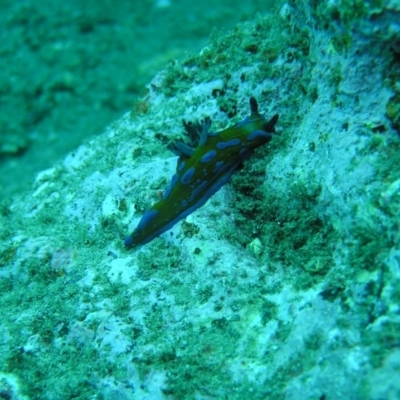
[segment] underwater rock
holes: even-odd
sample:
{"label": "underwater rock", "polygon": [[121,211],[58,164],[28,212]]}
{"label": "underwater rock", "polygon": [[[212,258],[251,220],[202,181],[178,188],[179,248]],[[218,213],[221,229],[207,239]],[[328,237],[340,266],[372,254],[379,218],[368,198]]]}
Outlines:
{"label": "underwater rock", "polygon": [[[37,178],[31,192],[0,208],[0,280],[2,320],[0,326],[0,376],[13,376],[19,383],[18,391],[29,398],[89,398],[100,394],[105,398],[260,398],[395,399],[400,387],[393,378],[400,367],[399,344],[400,199],[398,195],[399,135],[385,116],[387,104],[398,91],[397,82],[399,67],[390,45],[400,39],[399,10],[343,1],[322,3],[299,2],[237,26],[235,30],[223,36],[215,35],[200,55],[169,66],[149,84],[149,92],[132,111],[113,124],[103,134],[86,143]],[[244,119],[250,95],[258,99],[259,108],[268,115],[280,114],[275,140],[260,148],[216,195],[195,212],[147,245],[128,251],[123,244],[124,235],[136,226],[145,211],[161,198],[176,167],[176,159],[166,146],[180,136],[181,121],[199,121],[209,115],[217,132]]]}

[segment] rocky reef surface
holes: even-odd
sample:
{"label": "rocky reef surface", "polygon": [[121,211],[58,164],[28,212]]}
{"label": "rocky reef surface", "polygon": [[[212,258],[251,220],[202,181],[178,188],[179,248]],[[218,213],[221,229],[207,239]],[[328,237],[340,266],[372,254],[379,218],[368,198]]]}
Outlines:
{"label": "rocky reef surface", "polygon": [[[400,370],[400,137],[400,7],[397,1],[377,3],[340,0],[282,3],[276,12],[239,25],[226,36],[215,35],[198,56],[171,64],[153,79],[147,95],[137,102],[132,111],[48,170],[40,172],[30,193],[1,206],[0,224],[0,397],[12,399],[224,399],[397,399],[400,394],[400,381],[394,378]],[[250,95],[255,97],[267,117],[279,112],[278,135],[255,154],[207,204],[152,242],[132,250],[124,249],[123,238],[135,227],[144,211],[159,198],[174,172],[177,162],[165,146],[182,134],[181,119],[195,121],[210,116],[217,131],[246,117]]]}

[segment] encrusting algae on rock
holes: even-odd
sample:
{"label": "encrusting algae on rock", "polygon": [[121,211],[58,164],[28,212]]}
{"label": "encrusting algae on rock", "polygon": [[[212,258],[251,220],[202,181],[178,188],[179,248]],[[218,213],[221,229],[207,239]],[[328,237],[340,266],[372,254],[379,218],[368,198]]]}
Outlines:
{"label": "encrusting algae on rock", "polygon": [[[392,0],[388,6],[344,0],[330,1],[285,3],[283,12],[258,17],[223,36],[213,36],[207,50],[163,71],[152,81],[146,101],[146,113],[128,114],[38,178],[30,194],[0,207],[0,394],[5,398],[54,399],[240,399],[393,399],[399,399],[400,382],[394,378],[400,369],[399,301],[400,297],[400,199],[399,192],[400,138],[393,120],[386,117],[387,105],[398,93],[399,62],[392,45],[400,41],[400,10]],[[253,155],[209,201],[161,238],[129,252],[123,244],[124,231],[144,215],[176,172],[176,157],[171,157],[165,145],[178,135],[177,127],[182,119],[200,121],[210,115],[216,131],[240,129],[250,96],[256,98],[270,119],[278,110],[283,134],[256,149]],[[176,179],[190,198],[195,175],[204,172],[197,166],[212,167],[200,179],[206,182],[217,167],[218,142],[228,150],[240,149],[249,131],[238,142],[219,138],[199,154],[196,165],[188,164],[197,150],[176,144],[183,166]],[[267,140],[273,133],[256,128],[258,140]],[[197,139],[200,125],[185,123]],[[174,196],[175,185],[163,196]]]}

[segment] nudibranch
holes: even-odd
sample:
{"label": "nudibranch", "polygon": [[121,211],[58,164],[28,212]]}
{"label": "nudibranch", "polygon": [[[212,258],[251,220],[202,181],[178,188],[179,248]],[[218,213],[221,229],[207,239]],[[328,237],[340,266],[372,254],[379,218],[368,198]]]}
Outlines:
{"label": "nudibranch", "polygon": [[133,233],[125,238],[125,246],[130,247],[147,243],[171,228],[178,222],[199,208],[228,181],[237,168],[253,153],[256,148],[270,141],[275,130],[274,126],[278,119],[278,115],[274,115],[268,122],[258,111],[258,105],[255,98],[251,96],[250,101],[251,114],[242,121],[231,127],[216,133],[210,133],[211,119],[207,118],[199,123],[183,122],[186,131],[191,140],[198,145],[196,149],[182,142],[177,142],[170,145],[170,149],[179,156],[176,171],[161,200],[154,204],[149,210],[145,212]]}

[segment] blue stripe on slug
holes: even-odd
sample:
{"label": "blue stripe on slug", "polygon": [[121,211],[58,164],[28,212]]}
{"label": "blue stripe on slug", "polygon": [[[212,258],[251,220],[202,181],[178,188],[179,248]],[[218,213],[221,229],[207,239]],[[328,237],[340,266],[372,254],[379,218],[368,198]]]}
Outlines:
{"label": "blue stripe on slug", "polygon": [[158,212],[157,210],[149,210],[145,212],[145,213],[142,217],[137,227],[137,229],[143,229],[157,216]]}
{"label": "blue stripe on slug", "polygon": [[131,237],[133,236],[127,236],[124,241],[124,245],[127,247],[129,247],[133,246],[134,242],[133,238]]}
{"label": "blue stripe on slug", "polygon": [[170,184],[164,193],[163,198],[164,199],[166,199],[168,197],[176,183],[177,183],[179,176],[177,173],[175,174],[174,174],[171,180]]}
{"label": "blue stripe on slug", "polygon": [[218,149],[222,150],[226,148],[236,146],[241,143],[240,139],[231,139],[231,140],[224,142],[218,142],[216,146]]}
{"label": "blue stripe on slug", "polygon": [[195,189],[194,189],[190,197],[189,202],[192,202],[197,196],[207,185],[208,181],[204,181]]}
{"label": "blue stripe on slug", "polygon": [[134,238],[141,230],[146,229],[146,228],[154,219],[158,214],[158,210],[149,210],[145,212],[140,221],[133,234],[125,238],[124,243],[126,247],[130,247],[133,246],[134,242]]}
{"label": "blue stripe on slug", "polygon": [[183,184],[188,184],[193,176],[195,174],[196,170],[193,166],[192,168],[188,169],[182,177],[180,181]]}
{"label": "blue stripe on slug", "polygon": [[259,137],[262,137],[268,140],[272,138],[272,135],[269,133],[261,130],[258,130],[251,132],[249,136],[247,137],[247,141],[250,141],[255,139]]}
{"label": "blue stripe on slug", "polygon": [[203,163],[207,163],[211,161],[217,154],[218,153],[214,150],[211,150],[208,152],[203,156],[202,155],[201,162]]}
{"label": "blue stripe on slug", "polygon": [[224,163],[223,161],[218,161],[215,165],[213,172],[214,173],[218,173],[222,167],[223,167]]}
{"label": "blue stripe on slug", "polygon": [[243,121],[239,122],[235,125],[235,128],[240,128],[246,125],[250,120],[251,119],[247,116]]}

